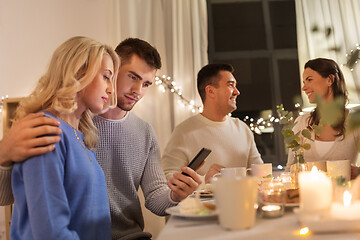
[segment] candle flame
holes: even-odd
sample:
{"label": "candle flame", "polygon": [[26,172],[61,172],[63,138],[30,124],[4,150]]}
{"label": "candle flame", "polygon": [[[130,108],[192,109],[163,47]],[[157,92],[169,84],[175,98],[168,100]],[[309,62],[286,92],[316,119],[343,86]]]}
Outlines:
{"label": "candle flame", "polygon": [[313,174],[319,173],[318,172],[318,168],[315,166],[313,166],[311,172]]}
{"label": "candle flame", "polygon": [[343,202],[344,206],[348,207],[349,205],[350,207],[351,203],[352,196],[350,192],[346,190],[343,195]]}
{"label": "candle flame", "polygon": [[276,205],[266,205],[268,206],[263,206],[262,209],[264,211],[277,211],[281,209],[281,207]]}
{"label": "candle flame", "polygon": [[309,228],[307,227],[303,227],[305,228],[300,229],[299,233],[301,234],[299,235],[305,235],[309,233]]}

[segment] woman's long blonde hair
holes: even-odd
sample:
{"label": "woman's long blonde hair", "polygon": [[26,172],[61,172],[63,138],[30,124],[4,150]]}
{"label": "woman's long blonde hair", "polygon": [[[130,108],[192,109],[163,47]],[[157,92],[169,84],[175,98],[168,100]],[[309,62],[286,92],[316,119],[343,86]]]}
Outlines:
{"label": "woman's long blonde hair", "polygon": [[[78,36],[69,39],[58,47],[54,52],[47,71],[39,80],[36,87],[30,95],[21,101],[16,111],[15,121],[25,116],[30,113],[33,113],[48,109],[53,109],[60,114],[66,114],[73,113],[78,107],[76,102],[78,93],[88,86],[93,80],[101,65],[104,54],[108,54],[112,58],[114,65],[114,74],[112,77],[113,86],[114,90],[112,96],[109,96],[116,106],[116,80],[120,62],[117,54],[111,47],[100,43],[87,37]],[[83,114],[80,120],[79,129],[84,135],[84,141],[87,147],[92,149],[96,146],[98,139],[97,130],[92,121],[93,116],[88,108]]]}

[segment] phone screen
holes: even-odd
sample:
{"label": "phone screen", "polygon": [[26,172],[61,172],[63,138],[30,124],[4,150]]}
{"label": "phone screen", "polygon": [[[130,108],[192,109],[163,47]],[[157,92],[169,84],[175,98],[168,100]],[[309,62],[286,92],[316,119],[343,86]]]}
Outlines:
{"label": "phone screen", "polygon": [[[194,170],[198,170],[197,169],[202,163],[211,152],[211,150],[206,148],[202,148],[198,153],[188,165],[188,167],[189,167]],[[189,175],[185,173],[183,173],[181,174],[187,175]]]}

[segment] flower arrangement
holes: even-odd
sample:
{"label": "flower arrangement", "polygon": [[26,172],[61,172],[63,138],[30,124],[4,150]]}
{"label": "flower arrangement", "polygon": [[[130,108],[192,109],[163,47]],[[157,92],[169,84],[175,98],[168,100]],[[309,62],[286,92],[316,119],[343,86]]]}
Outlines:
{"label": "flower arrangement", "polygon": [[[309,150],[312,146],[307,142],[313,141],[312,136],[310,130],[306,128],[299,131],[295,133],[293,129],[297,123],[294,119],[292,111],[287,111],[283,109],[283,104],[277,106],[277,112],[280,119],[279,124],[284,125],[281,132],[284,138],[285,143],[287,148],[291,149],[295,156],[294,163],[305,163],[303,155],[304,150]],[[320,134],[322,130],[321,126],[315,125],[311,127],[315,134]]]}

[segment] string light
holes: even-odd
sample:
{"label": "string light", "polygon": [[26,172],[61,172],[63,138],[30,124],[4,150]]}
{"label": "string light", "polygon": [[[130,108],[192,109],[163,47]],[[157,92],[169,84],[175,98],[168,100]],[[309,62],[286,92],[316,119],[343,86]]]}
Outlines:
{"label": "string light", "polygon": [[177,86],[176,82],[172,80],[170,76],[168,76],[162,75],[161,77],[157,76],[155,78],[155,83],[160,89],[163,93],[165,93],[167,89],[168,90],[172,93],[177,95],[179,98],[178,102],[181,107],[187,108],[193,113],[200,112],[204,111],[202,106],[197,106],[194,101],[195,100],[189,100],[185,98],[182,94],[181,89],[179,86]]}
{"label": "string light", "polygon": [[[201,112],[203,111],[203,106],[196,106],[194,100],[188,100],[182,95],[181,88],[177,86],[176,82],[172,80],[170,76],[162,75],[161,77],[157,76],[155,78],[155,83],[164,94],[168,89],[172,93],[177,95],[179,98],[177,102],[183,108],[188,108],[192,113]],[[243,120],[250,128],[255,133],[260,135],[268,129],[273,128],[273,123],[279,123],[280,119],[269,114],[266,119],[261,117],[257,119],[251,118],[253,117],[246,116]],[[296,102],[295,107],[300,109],[300,104]],[[304,112],[300,111],[300,116]],[[231,113],[228,115],[231,116]]]}
{"label": "string light", "polygon": [[[265,132],[272,132],[273,130],[274,124],[279,122],[280,118],[273,116],[269,113],[266,118],[261,117],[257,119],[247,116],[244,117],[243,121],[248,125],[251,130],[252,131],[260,135]],[[304,113],[304,108],[302,111],[301,106],[299,103],[297,103],[294,105],[297,110],[299,115],[303,115]]]}
{"label": "string light", "polygon": [[351,72],[355,71],[354,70],[354,65],[356,65],[357,64],[359,59],[360,59],[360,48],[359,44],[355,44],[355,49],[350,50],[350,53],[346,53],[345,55],[347,59],[347,63],[345,64],[341,64],[341,67],[345,66],[344,65],[348,66]]}
{"label": "string light", "polygon": [[250,128],[251,130],[252,131],[259,135],[260,135],[267,130],[265,129],[272,128],[273,126],[273,122],[278,122],[279,120],[279,119],[271,115],[268,115],[266,119],[265,119],[261,117],[257,119],[251,118],[249,116],[245,116],[243,120]]}

